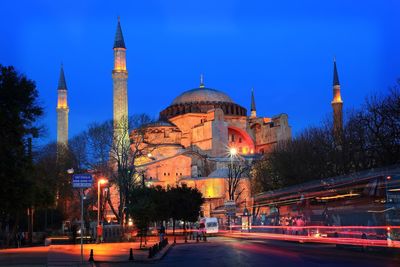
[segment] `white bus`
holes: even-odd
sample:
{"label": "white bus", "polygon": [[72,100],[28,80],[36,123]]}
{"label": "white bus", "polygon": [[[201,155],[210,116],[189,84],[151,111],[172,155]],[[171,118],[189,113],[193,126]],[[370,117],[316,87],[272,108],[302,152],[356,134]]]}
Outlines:
{"label": "white bus", "polygon": [[[204,218],[200,219],[200,230],[203,231],[208,234],[213,234],[218,233],[219,226],[217,218],[213,217],[209,218]],[[202,228],[204,229],[201,229]]]}

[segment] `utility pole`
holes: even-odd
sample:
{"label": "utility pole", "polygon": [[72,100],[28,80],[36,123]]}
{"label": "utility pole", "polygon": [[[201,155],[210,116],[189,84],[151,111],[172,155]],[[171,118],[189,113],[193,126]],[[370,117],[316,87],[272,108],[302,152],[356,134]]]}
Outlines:
{"label": "utility pole", "polygon": [[[31,246],[32,245],[33,239],[33,216],[34,210],[32,205],[30,208],[29,206],[27,211],[28,223],[28,242]],[[32,139],[30,136],[28,139],[28,150],[27,152],[30,165],[32,162]]]}

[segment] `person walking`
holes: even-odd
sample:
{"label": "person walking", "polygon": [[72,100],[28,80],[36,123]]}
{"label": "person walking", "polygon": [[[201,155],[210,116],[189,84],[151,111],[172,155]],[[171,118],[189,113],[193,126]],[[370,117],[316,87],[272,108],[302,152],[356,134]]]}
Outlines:
{"label": "person walking", "polygon": [[164,240],[165,233],[165,229],[164,225],[161,225],[159,232],[160,238],[160,242]]}

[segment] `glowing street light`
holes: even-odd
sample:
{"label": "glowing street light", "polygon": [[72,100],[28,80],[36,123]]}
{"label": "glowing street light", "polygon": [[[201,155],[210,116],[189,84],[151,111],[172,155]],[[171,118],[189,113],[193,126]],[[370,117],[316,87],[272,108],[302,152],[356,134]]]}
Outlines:
{"label": "glowing street light", "polygon": [[234,147],[232,147],[229,149],[229,153],[231,157],[233,157],[237,155],[237,149]]}
{"label": "glowing street light", "polygon": [[97,226],[97,241],[98,243],[100,241],[99,236],[100,238],[99,232],[100,227],[101,229],[100,222],[100,199],[101,185],[104,184],[108,183],[108,180],[104,179],[99,179],[98,182],[98,209]]}

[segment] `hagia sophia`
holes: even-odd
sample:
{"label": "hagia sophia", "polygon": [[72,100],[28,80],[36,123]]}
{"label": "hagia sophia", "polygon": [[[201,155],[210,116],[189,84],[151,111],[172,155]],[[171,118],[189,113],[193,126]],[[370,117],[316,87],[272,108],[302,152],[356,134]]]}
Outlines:
{"label": "hagia sophia", "polygon": [[[130,138],[134,140],[137,135],[142,134],[144,139],[141,149],[148,149],[147,156],[135,163],[137,169],[144,175],[147,185],[173,186],[179,184],[198,188],[202,193],[206,201],[202,208],[202,215],[208,217],[218,217],[221,221],[225,216],[224,204],[228,199],[227,181],[230,164],[237,161],[249,163],[255,158],[271,150],[278,142],[291,139],[291,129],[288,119],[288,115],[283,113],[273,116],[261,116],[257,114],[254,90],[251,91],[251,98],[249,98],[250,112],[240,103],[236,103],[228,94],[208,86],[201,75],[199,87],[184,91],[160,112],[158,121],[145,125],[140,129],[133,130],[130,134]],[[114,44],[114,68],[112,72],[113,84],[113,104],[114,122],[126,119],[128,115],[127,87],[128,71],[126,67],[126,48],[119,19],[118,21]],[[68,139],[68,109],[64,74],[62,69],[58,89],[59,95],[57,111],[58,115],[58,142],[67,143]],[[244,207],[252,205],[249,177],[242,177],[235,198],[237,208],[236,213],[242,212]],[[337,81],[338,96],[334,99],[338,101],[338,111],[341,115],[340,88]],[[115,128],[114,134],[119,130]]]}

